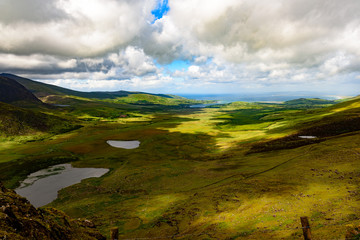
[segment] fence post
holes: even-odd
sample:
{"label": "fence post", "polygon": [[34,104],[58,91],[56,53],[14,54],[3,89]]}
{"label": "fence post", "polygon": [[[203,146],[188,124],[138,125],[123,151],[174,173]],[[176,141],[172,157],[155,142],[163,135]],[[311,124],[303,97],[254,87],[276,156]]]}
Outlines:
{"label": "fence post", "polygon": [[312,239],[311,234],[311,232],[309,222],[307,217],[300,217],[302,227],[303,231],[304,240],[310,240]]}
{"label": "fence post", "polygon": [[118,234],[119,236],[118,228],[116,227],[113,228],[111,228],[110,231],[110,240],[118,240],[119,238]]}

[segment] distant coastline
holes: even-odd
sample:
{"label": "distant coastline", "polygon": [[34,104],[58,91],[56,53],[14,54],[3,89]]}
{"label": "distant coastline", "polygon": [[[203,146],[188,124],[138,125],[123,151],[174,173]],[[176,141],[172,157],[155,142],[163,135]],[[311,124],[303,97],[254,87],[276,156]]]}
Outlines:
{"label": "distant coastline", "polygon": [[261,93],[257,94],[255,93],[251,94],[248,93],[244,94],[176,94],[186,98],[197,100],[217,100],[226,103],[239,101],[252,102],[282,102],[295,99],[302,98],[319,98],[323,99],[332,100],[340,99],[348,97],[348,96],[323,95],[319,94],[305,93],[295,93],[291,94],[291,93],[287,94],[283,93]]}

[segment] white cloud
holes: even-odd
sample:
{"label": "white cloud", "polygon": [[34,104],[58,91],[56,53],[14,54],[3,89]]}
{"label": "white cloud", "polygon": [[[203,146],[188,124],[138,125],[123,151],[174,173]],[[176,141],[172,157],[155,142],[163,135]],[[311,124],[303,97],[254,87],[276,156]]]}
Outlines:
{"label": "white cloud", "polygon": [[152,58],[146,55],[143,50],[132,46],[128,46],[125,50],[122,51],[118,54],[110,54],[109,59],[117,66],[121,66],[123,74],[127,74],[131,76],[142,76],[151,73],[155,73],[157,70]]}
{"label": "white cloud", "polygon": [[330,75],[334,75],[342,71],[351,64],[352,60],[355,57],[341,52],[339,52],[334,56],[330,58],[329,58],[322,64],[321,68],[323,71],[324,72],[329,74]]}
{"label": "white cloud", "polygon": [[65,75],[52,76],[52,78],[61,77],[55,80],[50,80],[44,79],[40,81],[59,86],[81,91],[116,91],[120,90],[141,91],[149,90],[156,91],[164,86],[169,84],[173,84],[173,79],[167,76],[163,76],[162,74],[151,76],[146,76],[142,78],[134,77],[129,79],[119,80],[114,79],[110,80],[105,80],[103,79],[109,76],[101,76],[101,74],[97,76],[92,75],[93,79],[87,79],[75,74],[69,74]]}
{"label": "white cloud", "polygon": [[43,82],[55,85],[72,89],[82,91],[100,91],[115,90],[120,90],[122,81],[116,80],[93,80],[95,79],[89,80],[67,79],[59,79],[55,80],[42,80],[42,83]]}

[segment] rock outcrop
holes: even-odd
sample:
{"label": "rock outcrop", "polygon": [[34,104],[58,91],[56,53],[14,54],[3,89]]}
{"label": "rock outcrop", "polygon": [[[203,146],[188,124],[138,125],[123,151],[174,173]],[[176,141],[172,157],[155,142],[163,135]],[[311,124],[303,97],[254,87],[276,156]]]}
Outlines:
{"label": "rock outcrop", "polygon": [[72,219],[62,212],[58,210],[51,208],[37,209],[33,206],[24,198],[16,194],[14,191],[7,189],[0,183],[0,239],[12,239],[21,240],[26,239],[57,240],[96,239],[101,240],[106,238],[97,231],[94,224],[88,220],[76,220]]}

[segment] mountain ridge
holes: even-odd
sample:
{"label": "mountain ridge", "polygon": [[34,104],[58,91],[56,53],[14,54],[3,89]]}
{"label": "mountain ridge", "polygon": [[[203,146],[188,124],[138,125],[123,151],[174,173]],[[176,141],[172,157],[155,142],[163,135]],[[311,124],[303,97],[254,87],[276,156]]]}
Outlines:
{"label": "mountain ridge", "polygon": [[21,84],[17,82],[17,81],[10,78],[4,76],[0,76],[0,102],[10,103],[19,102],[28,102],[36,104],[42,104],[41,100],[38,99],[34,94]]}
{"label": "mountain ridge", "polygon": [[85,92],[68,89],[57,86],[36,81],[26,78],[21,77],[13,74],[7,73],[1,73],[0,76],[6,77],[16,81],[32,92],[36,96],[40,98],[45,97],[51,95],[70,95],[80,97],[88,98],[107,99],[112,99],[120,97],[125,97],[134,94],[146,94],[163,97],[168,98],[175,98],[171,95],[161,94],[156,94],[141,92],[133,92],[121,90],[117,91],[103,91]]}

